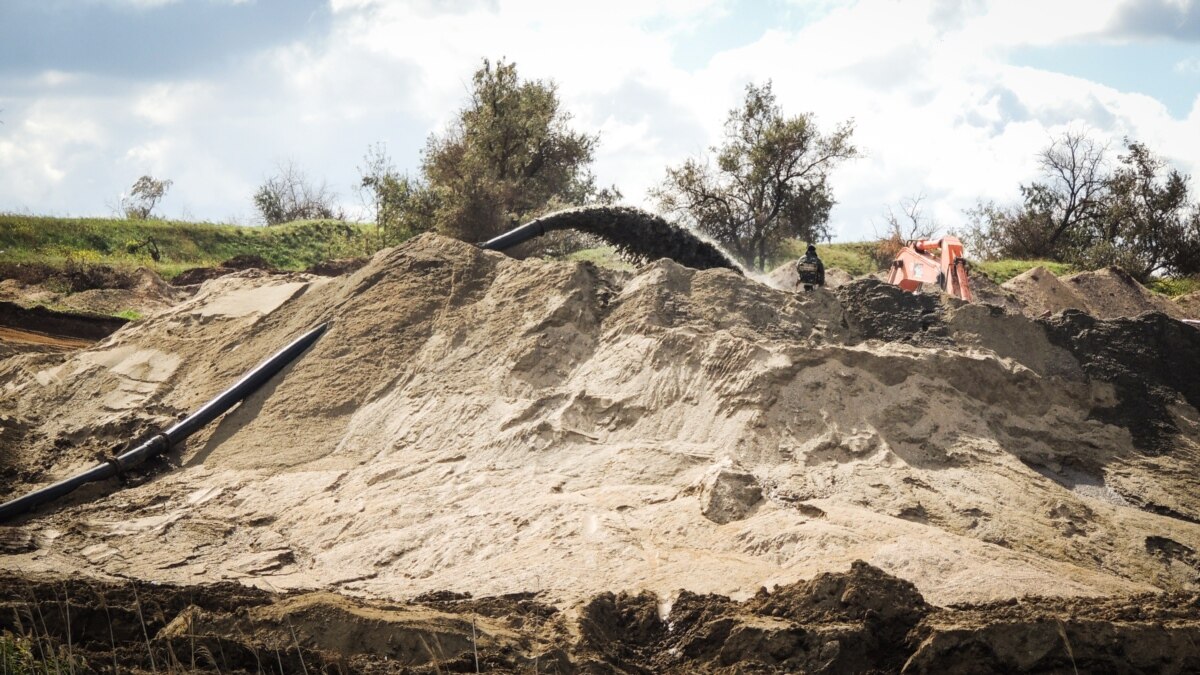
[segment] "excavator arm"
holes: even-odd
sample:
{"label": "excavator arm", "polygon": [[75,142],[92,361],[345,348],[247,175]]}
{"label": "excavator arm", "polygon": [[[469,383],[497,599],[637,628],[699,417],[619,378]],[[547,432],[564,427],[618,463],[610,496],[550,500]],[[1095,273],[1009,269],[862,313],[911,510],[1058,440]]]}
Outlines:
{"label": "excavator arm", "polygon": [[918,240],[899,250],[889,270],[888,282],[900,286],[904,291],[914,292],[924,283],[936,283],[948,294],[969,302],[973,300],[967,272],[967,263],[961,241],[955,237],[949,236],[936,240]]}

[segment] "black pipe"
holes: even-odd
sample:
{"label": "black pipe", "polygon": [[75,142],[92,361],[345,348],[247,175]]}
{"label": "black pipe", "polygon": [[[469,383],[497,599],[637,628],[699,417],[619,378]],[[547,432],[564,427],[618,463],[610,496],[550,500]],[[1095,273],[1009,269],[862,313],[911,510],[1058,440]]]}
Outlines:
{"label": "black pipe", "polygon": [[38,506],[62,497],[87,483],[103,480],[122,473],[152,457],[168,450],[220,416],[261,387],[312,345],[327,330],[327,324],[323,323],[298,338],[247,373],[234,384],[187,417],[133,449],[77,475],[0,505],[0,522],[6,521]]}
{"label": "black pipe", "polygon": [[504,251],[535,237],[540,236],[548,231],[542,219],[536,219],[502,234],[481,244],[480,247],[489,250]]}

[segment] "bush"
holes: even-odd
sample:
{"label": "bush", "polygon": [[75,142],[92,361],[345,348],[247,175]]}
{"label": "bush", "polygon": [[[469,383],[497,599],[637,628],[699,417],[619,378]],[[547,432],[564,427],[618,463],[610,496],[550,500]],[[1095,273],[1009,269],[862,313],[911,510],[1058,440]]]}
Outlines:
{"label": "bush", "polygon": [[298,220],[345,220],[344,212],[336,205],[336,196],[323,181],[318,187],[311,184],[305,174],[290,161],[279,166],[277,174],[268,178],[254,195],[254,204],[263,222],[268,225],[275,225]]}

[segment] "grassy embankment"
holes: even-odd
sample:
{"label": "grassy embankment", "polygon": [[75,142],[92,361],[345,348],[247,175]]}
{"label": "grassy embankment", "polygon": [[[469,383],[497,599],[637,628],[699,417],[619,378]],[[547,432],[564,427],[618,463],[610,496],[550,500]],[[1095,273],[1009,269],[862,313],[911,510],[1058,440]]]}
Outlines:
{"label": "grassy embankment", "polygon": [[[144,265],[168,279],[191,267],[211,266],[238,255],[257,255],[275,267],[296,271],[325,260],[368,254],[374,250],[375,226],[334,221],[301,221],[273,227],[259,227],[158,220],[136,221],[96,218],[64,218],[0,214],[0,264],[32,263],[61,268],[71,265],[102,264],[129,270]],[[828,267],[842,269],[857,277],[879,271],[869,255],[873,242],[820,244],[817,251]],[[1075,271],[1070,265],[1048,261],[1002,260],[975,263],[974,270],[999,284],[1037,265],[1044,266],[1059,276]],[[626,270],[633,267],[620,259],[609,246],[575,252],[567,257]],[[1172,297],[1200,289],[1200,281],[1193,279],[1160,279],[1150,284],[1152,289]],[[790,241],[785,246],[772,267],[803,256],[805,242]],[[146,248],[137,245],[151,240],[159,247],[160,261],[154,261]]]}
{"label": "grassy embankment", "polygon": [[[215,265],[238,255],[257,255],[280,269],[299,270],[321,261],[367,253],[367,241],[374,234],[374,226],[332,221],[301,221],[273,227],[258,227],[156,220],[137,221],[95,218],[63,218],[0,214],[0,264],[29,263],[61,268],[71,265],[103,264],[122,269],[149,267],[165,278],[170,278],[189,268]],[[151,241],[157,246],[161,259],[154,261],[147,246],[138,246]]]}

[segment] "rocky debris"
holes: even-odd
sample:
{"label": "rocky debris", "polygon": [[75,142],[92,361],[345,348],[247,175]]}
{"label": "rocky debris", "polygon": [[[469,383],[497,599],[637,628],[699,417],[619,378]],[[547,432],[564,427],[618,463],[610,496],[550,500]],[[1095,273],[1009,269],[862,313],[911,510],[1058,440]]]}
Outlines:
{"label": "rocky debris", "polygon": [[848,283],[835,291],[845,311],[845,317],[853,336],[861,340],[873,339],[897,342],[926,343],[945,343],[946,334],[941,322],[941,298],[937,295],[926,293],[907,293],[897,286],[873,279],[867,278]]}
{"label": "rocky debris", "polygon": [[762,490],[753,474],[726,468],[722,468],[707,477],[703,483],[700,491],[701,511],[706,518],[718,524],[725,524],[746,518],[763,498]]}

